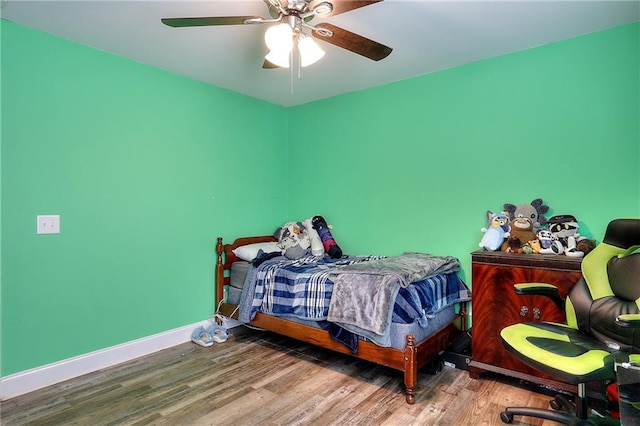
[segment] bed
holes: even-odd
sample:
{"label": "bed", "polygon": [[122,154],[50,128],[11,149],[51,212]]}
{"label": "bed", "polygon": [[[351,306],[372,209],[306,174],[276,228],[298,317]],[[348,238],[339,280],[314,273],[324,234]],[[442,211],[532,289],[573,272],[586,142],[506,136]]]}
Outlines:
{"label": "bed", "polygon": [[[273,236],[255,236],[236,239],[233,243],[225,244],[220,236],[217,240],[216,290],[216,304],[219,314],[237,319],[251,326],[266,330],[361,359],[389,367],[403,372],[407,403],[414,404],[418,370],[433,360],[462,332],[466,330],[466,305],[470,299],[470,294],[456,273],[440,274],[430,277],[429,286],[439,280],[452,287],[451,280],[459,280],[458,286],[463,289],[455,297],[449,296],[444,304],[425,318],[411,322],[411,318],[402,319],[403,308],[398,311],[400,294],[408,294],[403,288],[394,296],[393,319],[388,325],[382,342],[374,343],[376,335],[368,333],[366,339],[355,332],[361,329],[354,326],[346,330],[328,321],[311,320],[293,311],[264,313],[270,309],[262,309],[258,306],[250,307],[255,312],[248,312],[247,298],[257,298],[256,294],[248,295],[256,289],[249,287],[261,270],[275,270],[275,263],[290,265],[283,255],[266,261],[259,267],[247,266],[247,261],[237,257],[233,250],[259,243],[268,243],[277,241]],[[345,262],[353,258],[353,264],[385,257],[344,257],[335,261],[344,268]],[[348,340],[355,335],[357,339],[349,345],[339,338],[344,332]],[[317,314],[320,319],[327,317],[326,310]],[[417,315],[425,317],[426,309]],[[412,290],[417,286],[412,283],[408,288]],[[299,260],[294,270],[301,264]],[[254,300],[250,303],[259,305]],[[327,255],[324,259],[329,263]]]}

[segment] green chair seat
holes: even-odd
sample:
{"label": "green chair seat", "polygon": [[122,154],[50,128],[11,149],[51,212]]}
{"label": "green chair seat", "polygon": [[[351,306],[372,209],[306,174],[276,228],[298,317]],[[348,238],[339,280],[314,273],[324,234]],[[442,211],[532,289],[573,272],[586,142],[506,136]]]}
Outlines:
{"label": "green chair seat", "polygon": [[543,322],[539,323],[521,323],[506,327],[500,332],[506,349],[513,354],[518,354],[519,359],[532,367],[564,382],[575,384],[597,380],[611,380],[615,378],[613,350],[580,331],[563,324]]}

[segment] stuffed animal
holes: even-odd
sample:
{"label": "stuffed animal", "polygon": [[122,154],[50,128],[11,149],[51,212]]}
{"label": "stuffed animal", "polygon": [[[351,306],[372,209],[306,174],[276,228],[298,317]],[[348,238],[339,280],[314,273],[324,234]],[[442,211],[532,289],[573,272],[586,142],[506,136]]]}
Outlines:
{"label": "stuffed animal", "polygon": [[304,226],[301,222],[289,222],[276,230],[273,236],[278,239],[278,244],[283,251],[284,256],[293,260],[306,256],[311,245],[308,234]]}
{"label": "stuffed animal", "polygon": [[530,204],[521,204],[517,206],[513,204],[507,203],[504,204],[504,210],[509,214],[509,218],[512,223],[516,218],[521,217],[528,218],[533,224],[533,229],[534,233],[538,232],[545,223],[547,223],[547,218],[543,215],[549,211],[549,206],[544,204],[541,198],[538,198],[533,200]]}
{"label": "stuffed animal", "polygon": [[536,235],[540,244],[540,248],[538,253],[543,254],[558,254],[558,252],[562,252],[562,247],[560,243],[554,244],[555,241],[552,232],[547,229],[540,229]]}
{"label": "stuffed animal", "polygon": [[519,238],[515,237],[508,237],[503,244],[502,251],[509,253],[515,253],[520,254],[524,253],[523,244]]}
{"label": "stuffed animal", "polygon": [[523,253],[522,247],[530,241],[536,239],[536,235],[533,230],[534,228],[534,223],[529,216],[518,215],[511,222],[511,228],[509,236],[502,246],[502,251],[517,253]]}
{"label": "stuffed animal", "polygon": [[584,257],[584,252],[577,250],[577,241],[580,236],[578,233],[579,225],[577,219],[571,215],[557,215],[549,218],[549,230],[552,234],[554,241],[560,242],[560,247],[554,242],[553,248],[560,252],[555,254],[564,254],[571,257]]}
{"label": "stuffed animal", "polygon": [[531,240],[523,245],[521,248],[522,253],[527,254],[533,254],[534,252],[534,250],[531,245],[531,241],[535,241],[533,240]]}
{"label": "stuffed animal", "polygon": [[325,219],[321,216],[317,215],[312,218],[312,226],[317,232],[321,239],[326,253],[332,258],[341,258],[343,253],[341,249],[338,245],[334,239]]}
{"label": "stuffed animal", "polygon": [[481,228],[481,230],[484,234],[479,245],[482,249],[489,251],[496,251],[500,249],[505,240],[509,235],[509,219],[504,211],[496,214],[488,210],[486,213],[488,228]]}
{"label": "stuffed animal", "polygon": [[586,255],[593,250],[596,246],[596,240],[592,238],[588,238],[584,237],[586,238],[580,239],[578,240],[576,246],[576,250],[583,253]]}
{"label": "stuffed animal", "polygon": [[535,240],[531,240],[526,243],[527,246],[530,247],[532,255],[533,254],[537,254],[539,253],[541,248],[541,244],[539,240],[537,239],[533,239]]}
{"label": "stuffed animal", "polygon": [[318,233],[315,229],[312,224],[312,217],[305,219],[303,224],[309,236],[311,249],[311,254],[314,256],[319,257],[323,256],[325,252],[323,244],[321,239]]}

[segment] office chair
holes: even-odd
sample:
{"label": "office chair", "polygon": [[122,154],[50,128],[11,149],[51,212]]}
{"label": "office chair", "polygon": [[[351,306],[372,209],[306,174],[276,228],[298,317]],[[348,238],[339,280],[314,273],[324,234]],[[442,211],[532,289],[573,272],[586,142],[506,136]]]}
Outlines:
{"label": "office chair", "polygon": [[514,415],[530,416],[572,425],[591,424],[598,423],[597,419],[589,418],[589,409],[587,405],[586,384],[593,381],[612,381],[616,379],[615,362],[628,362],[630,353],[640,354],[640,251],[640,218],[612,220],[608,225],[603,241],[584,257],[581,267],[583,276],[570,291],[565,301],[561,299],[555,286],[537,283],[515,284],[515,291],[519,294],[540,294],[550,297],[565,310],[567,320],[566,324],[543,322],[518,323],[504,328],[501,332],[501,338],[506,349],[520,360],[534,368],[560,380],[577,386],[575,405],[559,394],[549,403],[553,411],[528,407],[508,407],[499,415],[504,423],[512,423]]}
{"label": "office chair", "polygon": [[623,363],[616,363],[617,379],[617,394],[619,402],[619,417],[622,425],[627,426],[640,426],[640,354],[635,354],[630,356],[629,362]]}

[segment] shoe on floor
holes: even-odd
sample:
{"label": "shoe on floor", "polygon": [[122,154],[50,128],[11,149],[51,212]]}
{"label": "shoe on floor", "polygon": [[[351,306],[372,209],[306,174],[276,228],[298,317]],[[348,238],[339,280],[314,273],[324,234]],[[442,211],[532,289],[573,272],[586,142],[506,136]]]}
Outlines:
{"label": "shoe on floor", "polygon": [[192,342],[204,347],[209,347],[213,345],[214,341],[211,334],[203,327],[201,326],[194,330],[191,336]]}
{"label": "shoe on floor", "polygon": [[225,329],[218,325],[219,324],[214,323],[209,326],[206,330],[211,337],[214,342],[221,343],[225,342],[228,339],[228,335]]}

